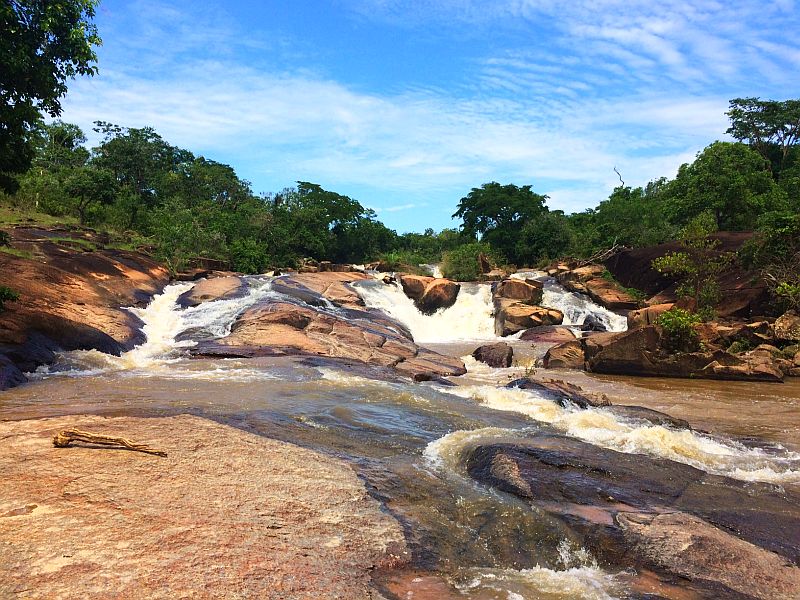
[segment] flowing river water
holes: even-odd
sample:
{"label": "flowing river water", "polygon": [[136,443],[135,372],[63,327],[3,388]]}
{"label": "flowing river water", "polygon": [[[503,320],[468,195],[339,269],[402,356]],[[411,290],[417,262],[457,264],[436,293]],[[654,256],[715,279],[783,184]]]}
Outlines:
{"label": "flowing river water", "polygon": [[[505,388],[502,384],[525,373],[525,366],[544,351],[529,342],[512,341],[521,366],[494,370],[467,357],[468,375],[453,379],[454,387],[435,383],[415,384],[372,377],[369,370],[291,357],[213,360],[188,358],[187,351],[197,340],[224,337],[242,310],[276,293],[269,278],[250,278],[247,296],[181,309],[175,301],[192,283],[171,284],[144,309],[132,309],[143,321],[147,342],[117,358],[91,350],[63,354],[57,363],[32,375],[33,382],[0,395],[0,419],[19,419],[82,413],[149,416],[193,413],[266,436],[295,443],[347,460],[366,482],[370,490],[404,524],[415,567],[422,573],[435,573],[448,583],[451,594],[468,599],[573,598],[603,599],[631,597],[636,586],[636,573],[603,569],[562,522],[516,498],[474,482],[465,472],[464,450],[482,443],[523,441],[536,432],[553,432],[616,451],[672,460],[734,479],[786,486],[800,485],[799,387],[795,382],[781,386],[614,378],[564,373],[583,386],[609,394],[614,402],[650,406],[687,419],[710,434],[629,419],[606,409],[561,406],[539,392]],[[367,282],[356,287],[368,306],[381,309],[407,326],[418,343],[458,356],[468,355],[480,342],[495,340],[489,286],[465,285],[455,306],[431,316],[422,316],[398,288]],[[624,330],[625,320],[547,280],[543,304],[563,310],[566,324],[578,325],[590,314],[612,330]],[[416,598],[424,597],[425,577],[419,577]],[[739,439],[753,434],[752,425],[761,439]]]}

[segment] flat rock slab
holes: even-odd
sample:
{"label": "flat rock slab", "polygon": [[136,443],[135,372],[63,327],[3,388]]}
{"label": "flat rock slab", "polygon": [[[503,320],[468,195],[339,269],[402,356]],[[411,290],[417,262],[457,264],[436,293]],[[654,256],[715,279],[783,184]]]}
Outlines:
{"label": "flat rock slab", "polygon": [[[76,416],[0,423],[0,473],[0,597],[53,598],[380,598],[371,586],[370,569],[403,564],[407,555],[400,525],[383,511],[347,464],[294,445],[263,438],[197,417],[184,415],[166,418]],[[58,449],[51,444],[54,432],[71,427],[131,439],[168,452],[167,458],[128,451],[79,445]]]}

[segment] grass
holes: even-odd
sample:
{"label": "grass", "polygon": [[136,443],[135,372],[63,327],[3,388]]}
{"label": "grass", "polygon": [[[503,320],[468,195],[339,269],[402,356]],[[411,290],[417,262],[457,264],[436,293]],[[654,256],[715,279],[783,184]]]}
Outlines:
{"label": "grass", "polygon": [[33,226],[40,225],[44,226],[65,225],[77,225],[78,221],[76,218],[67,216],[55,216],[43,213],[26,211],[6,204],[0,204],[0,227],[20,224]]}
{"label": "grass", "polygon": [[20,258],[33,259],[34,255],[30,251],[17,249],[10,247],[0,247],[0,252],[18,257]]}

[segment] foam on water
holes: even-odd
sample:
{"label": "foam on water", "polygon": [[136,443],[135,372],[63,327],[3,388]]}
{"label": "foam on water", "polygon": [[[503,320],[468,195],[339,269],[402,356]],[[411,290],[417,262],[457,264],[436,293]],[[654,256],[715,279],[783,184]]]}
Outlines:
{"label": "foam on water", "polygon": [[437,311],[432,315],[425,315],[418,311],[412,300],[407,297],[399,285],[382,285],[356,286],[358,292],[368,307],[378,309],[399,321],[409,329],[417,343],[434,342],[443,343],[470,340],[480,340],[495,339],[493,309],[490,285],[462,285],[455,304],[450,308]]}
{"label": "foam on water", "polygon": [[[575,407],[563,408],[551,400],[535,392],[516,388],[500,388],[482,385],[448,388],[442,392],[473,399],[490,408],[521,413],[537,421],[549,424],[565,434],[598,446],[626,453],[643,454],[684,463],[708,472],[743,480],[777,483],[800,483],[800,454],[785,451],[780,455],[769,453],[759,448],[748,448],[732,440],[719,440],[687,429],[675,429],[623,418],[601,408],[579,409]],[[437,440],[431,451],[440,452],[440,447],[455,443],[463,445],[463,437]]]}
{"label": "foam on water", "polygon": [[60,355],[54,365],[40,368],[35,375],[41,377],[57,374],[71,376],[92,376],[110,372],[125,372],[137,376],[165,376],[190,379],[209,379],[232,378],[248,380],[270,376],[255,369],[233,367],[229,368],[219,367],[210,370],[176,369],[173,364],[184,356],[187,348],[196,345],[196,341],[176,339],[183,333],[191,331],[195,336],[205,339],[216,339],[228,335],[237,316],[250,306],[272,293],[268,280],[251,279],[249,293],[239,298],[214,301],[183,309],[176,303],[179,296],[192,288],[194,283],[181,283],[169,285],[144,308],[134,308],[128,309],[142,320],[146,341],[120,356],[115,356],[94,350],[66,352]]}
{"label": "foam on water", "polygon": [[595,303],[586,295],[573,293],[566,290],[560,285],[551,280],[545,283],[541,305],[559,310],[564,314],[563,324],[577,327],[583,324],[585,319],[590,315],[603,324],[608,331],[619,332],[627,330],[627,318],[617,314]]}

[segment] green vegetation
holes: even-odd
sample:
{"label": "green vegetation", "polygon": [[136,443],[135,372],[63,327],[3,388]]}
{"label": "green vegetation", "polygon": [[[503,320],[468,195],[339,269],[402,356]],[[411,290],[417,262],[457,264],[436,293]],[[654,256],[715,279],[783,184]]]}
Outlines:
{"label": "green vegetation", "polygon": [[659,316],[656,322],[662,328],[665,335],[666,344],[668,349],[674,352],[691,352],[696,351],[700,348],[699,337],[696,327],[701,321],[699,316],[689,311],[674,307]]}
{"label": "green vegetation", "polygon": [[18,293],[11,289],[5,286],[0,285],[0,313],[5,309],[4,303],[8,301],[18,301],[19,297]]}
{"label": "green vegetation", "polygon": [[503,261],[490,244],[474,242],[463,245],[443,254],[441,268],[444,277],[458,281],[474,281],[480,278],[481,272],[480,257],[484,256],[493,266]]}

